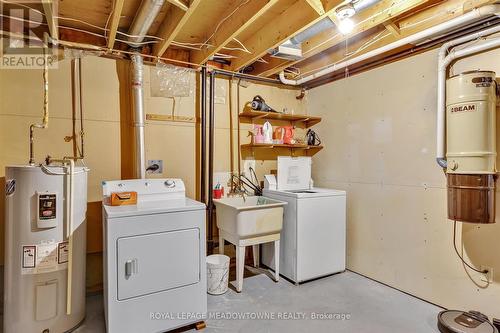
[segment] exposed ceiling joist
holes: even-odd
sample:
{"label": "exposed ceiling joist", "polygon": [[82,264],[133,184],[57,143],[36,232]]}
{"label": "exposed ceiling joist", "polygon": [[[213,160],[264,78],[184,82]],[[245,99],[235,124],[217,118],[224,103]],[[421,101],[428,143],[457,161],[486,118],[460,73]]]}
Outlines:
{"label": "exposed ceiling joist", "polygon": [[57,5],[53,0],[42,0],[42,4],[51,37],[56,40],[60,39],[59,38],[58,25],[58,21],[54,14],[55,11],[53,7]]}
{"label": "exposed ceiling joist", "polygon": [[230,15],[236,8],[230,8],[221,16],[229,18],[223,22],[210,40],[212,47],[192,52],[192,62],[199,64],[205,63],[208,59],[214,55],[230,42],[259,18],[278,2],[278,0],[254,0],[241,7],[238,11],[231,15]]}
{"label": "exposed ceiling joist", "polygon": [[190,5],[187,11],[183,11],[175,6],[172,6],[166,16],[160,28],[158,36],[163,39],[160,43],[155,45],[153,48],[153,53],[157,56],[161,56],[167,49],[178,34],[182,29],[188,20],[193,14],[202,0],[193,0]]}
{"label": "exposed ceiling joist", "polygon": [[[346,57],[345,49],[339,45],[314,57],[303,62],[299,67],[302,75],[308,75],[316,71],[354,56],[358,56],[387,44],[391,43],[419,32],[459,16],[463,14],[467,11],[463,5],[463,1],[457,0],[450,0],[429,8],[402,20],[398,23],[400,32],[397,36],[383,28],[376,29],[368,35],[354,41],[349,45],[349,49],[356,53]],[[482,5],[489,3],[490,0],[483,0]],[[406,49],[412,48],[412,45],[408,45]],[[363,49],[358,52],[355,51],[361,48]]]}
{"label": "exposed ceiling joist", "polygon": [[[381,0],[378,4],[363,11],[354,17],[356,24],[352,32],[348,36],[343,35],[335,29],[331,29],[318,34],[309,40],[302,44],[303,57],[308,58],[314,56],[340,43],[374,27],[412,10],[420,6],[437,2],[437,0],[409,0],[396,3],[392,0]],[[281,61],[277,64],[274,62],[267,65],[259,65],[253,74],[257,74],[263,76],[270,76],[278,73],[288,67],[295,65],[304,60],[296,61]]]}
{"label": "exposed ceiling joist", "polygon": [[306,0],[309,4],[318,14],[318,15],[322,15],[325,14],[325,10],[323,4],[321,0]]}
{"label": "exposed ceiling joist", "polygon": [[386,29],[395,36],[398,37],[401,35],[401,31],[400,30],[398,25],[397,27],[397,24],[390,20],[388,21],[383,23]]}
{"label": "exposed ceiling joist", "polygon": [[189,7],[184,1],[178,0],[167,0],[167,1],[175,6],[176,6],[184,11],[186,11],[190,8]]}
{"label": "exposed ceiling joist", "polygon": [[108,36],[107,48],[113,48],[114,46],[117,31],[120,20],[124,2],[124,0],[114,0],[111,21]]}
{"label": "exposed ceiling joist", "polygon": [[[322,19],[327,15],[328,11],[324,14],[320,16],[306,1],[300,0],[294,3],[272,21],[269,22],[257,31],[247,40],[243,42],[248,50],[252,53],[248,54],[239,54],[238,58],[231,62],[230,69],[236,71],[241,69],[251,64],[266,54],[268,50],[276,47],[295,35]],[[342,1],[331,0],[324,4],[325,8],[335,8],[335,4],[339,5]]]}

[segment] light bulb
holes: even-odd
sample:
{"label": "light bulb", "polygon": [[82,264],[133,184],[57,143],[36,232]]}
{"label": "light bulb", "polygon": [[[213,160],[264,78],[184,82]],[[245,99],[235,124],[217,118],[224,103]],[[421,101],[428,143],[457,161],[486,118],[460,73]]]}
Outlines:
{"label": "light bulb", "polygon": [[354,26],[354,22],[349,18],[347,17],[340,20],[340,22],[338,28],[340,32],[344,35],[346,35],[353,31]]}

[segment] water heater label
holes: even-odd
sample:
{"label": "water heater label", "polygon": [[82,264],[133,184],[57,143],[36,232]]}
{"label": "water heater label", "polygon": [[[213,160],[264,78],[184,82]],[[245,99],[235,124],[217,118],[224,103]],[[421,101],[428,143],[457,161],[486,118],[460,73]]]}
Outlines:
{"label": "water heater label", "polygon": [[35,268],[36,248],[36,246],[23,246],[23,256],[22,267],[25,268]]}
{"label": "water heater label", "polygon": [[39,274],[67,269],[68,255],[68,243],[66,242],[43,241],[41,244],[31,245],[26,245],[22,246],[23,253],[22,264],[22,274]]}
{"label": "water heater label", "polygon": [[63,264],[68,262],[68,253],[69,251],[68,242],[62,242],[58,244],[58,264]]}
{"label": "water heater label", "polygon": [[56,194],[38,194],[38,220],[42,221],[43,220],[51,220],[56,218],[56,201],[57,197]]}

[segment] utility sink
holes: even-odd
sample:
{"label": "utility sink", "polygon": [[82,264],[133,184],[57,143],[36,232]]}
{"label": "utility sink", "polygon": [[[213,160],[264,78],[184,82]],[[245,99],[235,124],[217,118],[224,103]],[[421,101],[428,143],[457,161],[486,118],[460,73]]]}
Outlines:
{"label": "utility sink", "polygon": [[274,280],[279,281],[279,272],[280,234],[282,227],[284,210],[283,206],[288,203],[264,197],[258,196],[251,196],[249,197],[236,197],[214,200],[217,210],[217,225],[219,229],[219,253],[224,255],[224,242],[228,241],[236,246],[236,288],[237,292],[242,292],[245,258],[245,246],[252,246],[254,262],[255,267],[259,267],[259,245],[265,243],[274,242],[274,261],[277,262],[274,273]]}
{"label": "utility sink", "polygon": [[278,233],[281,231],[283,222],[283,206],[288,203],[260,196],[251,196],[249,197],[234,197],[214,200],[217,210],[217,227],[227,233],[235,236],[239,238],[248,238]]}

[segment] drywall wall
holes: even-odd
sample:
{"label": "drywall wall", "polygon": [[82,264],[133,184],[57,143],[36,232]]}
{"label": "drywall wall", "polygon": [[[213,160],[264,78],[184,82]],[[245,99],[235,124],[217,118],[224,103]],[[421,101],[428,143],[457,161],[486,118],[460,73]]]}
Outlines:
{"label": "drywall wall", "polygon": [[[86,154],[85,163],[91,170],[89,174],[88,205],[87,284],[91,291],[100,288],[102,271],[101,258],[102,244],[101,223],[101,181],[106,180],[129,178],[134,165],[132,159],[133,132],[129,96],[129,62],[88,56],[82,59],[82,93],[85,124]],[[0,70],[0,192],[4,189],[4,166],[28,163],[28,125],[41,120],[43,95],[42,84],[42,72],[38,70]],[[148,177],[176,177],[185,180],[188,197],[195,197],[197,188],[196,169],[197,159],[196,126],[195,122],[145,121],[146,159],[163,159],[164,173],[157,175],[148,175]],[[57,157],[71,154],[72,144],[64,141],[64,137],[72,134],[71,105],[70,60],[62,60],[57,68],[49,71],[49,95],[50,123],[48,129],[36,131],[35,155],[37,162],[42,162],[47,154]],[[237,108],[237,80],[233,80],[232,89],[235,163],[237,167],[237,112],[255,95],[260,94],[276,109],[299,113],[305,113],[305,102],[295,99],[297,91],[262,85],[251,84],[248,88],[240,87],[240,104]],[[229,80],[217,79],[216,94],[221,103],[216,105],[215,155],[214,168],[216,172],[230,172],[229,135],[230,131],[229,110]],[[150,97],[150,66],[145,69],[145,113],[150,114],[171,115],[174,101],[160,97]],[[174,114],[178,116],[195,117],[197,113],[196,75],[192,73],[191,78],[192,92],[190,96],[176,98]],[[4,239],[4,200],[0,199],[0,263],[3,263]],[[257,160],[257,172],[260,176],[276,166],[273,160]],[[242,124],[240,131],[242,143],[249,142],[248,132],[251,128],[251,124]],[[246,152],[243,158],[254,158],[253,152]],[[272,158],[267,156],[260,157],[256,152],[258,158]]]}
{"label": "drywall wall", "polygon": [[[475,265],[493,268],[494,274],[492,283],[483,282],[480,274],[466,270],[454,252],[452,241],[452,222],[447,219],[445,175],[435,162],[435,151],[437,51],[434,50],[308,91],[308,109],[311,114],[323,117],[323,121],[316,126],[325,148],[313,158],[313,176],[317,185],[347,190],[348,196],[348,268],[389,285],[447,308],[475,309],[500,318],[500,281],[500,223],[493,225],[459,225],[457,243],[463,242],[464,255]],[[475,69],[493,70],[500,74],[500,50],[461,61],[454,65],[454,73]],[[497,221],[500,221],[500,201],[497,196]]]}

